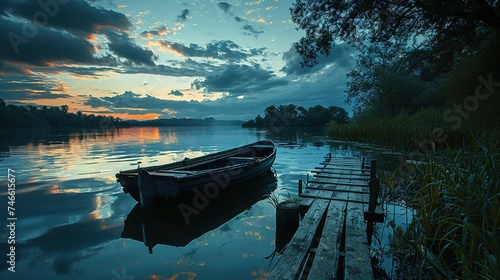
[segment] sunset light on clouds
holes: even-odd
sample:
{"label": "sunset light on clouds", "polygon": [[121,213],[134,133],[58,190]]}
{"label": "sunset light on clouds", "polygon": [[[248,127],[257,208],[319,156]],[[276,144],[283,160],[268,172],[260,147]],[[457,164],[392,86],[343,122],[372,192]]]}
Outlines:
{"label": "sunset light on clouds", "polygon": [[292,2],[274,0],[242,1],[154,1],[8,0],[0,2],[0,97],[9,104],[45,106],[69,105],[70,111],[116,116],[125,119],[184,118],[249,119],[260,113],[269,105],[294,103],[306,107],[318,104],[348,107],[344,102],[345,75],[353,64],[352,50],[344,44],[339,44],[328,57],[322,57],[315,68],[300,68],[301,59],[292,46],[303,35],[291,21],[289,12]]}

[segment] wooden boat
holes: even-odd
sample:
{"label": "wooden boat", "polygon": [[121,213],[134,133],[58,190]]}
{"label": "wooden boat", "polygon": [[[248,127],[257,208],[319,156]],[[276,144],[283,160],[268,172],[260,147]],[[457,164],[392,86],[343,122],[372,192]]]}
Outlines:
{"label": "wooden boat", "polygon": [[[210,231],[220,227],[231,220],[238,215],[251,208],[256,203],[261,200],[266,198],[277,186],[277,180],[275,174],[270,170],[257,179],[243,183],[228,189],[212,200],[206,207],[195,214],[191,215],[187,219],[179,209],[178,205],[167,205],[150,209],[145,209],[141,208],[138,202],[127,216],[121,236],[123,238],[128,238],[143,242],[151,254],[153,251],[153,247],[159,244],[171,246],[182,247],[188,245],[191,241]],[[181,203],[192,206],[192,202],[189,198],[178,201]]]}
{"label": "wooden boat", "polygon": [[236,148],[191,159],[186,158],[182,161],[168,164],[123,171],[116,174],[117,180],[121,185],[125,193],[129,193],[133,198],[139,202],[142,208],[149,208],[157,204],[170,204],[179,199],[191,196],[194,200],[198,200],[200,206],[206,200],[216,197],[223,189],[261,176],[271,168],[276,156],[276,147],[272,141],[264,140]]}

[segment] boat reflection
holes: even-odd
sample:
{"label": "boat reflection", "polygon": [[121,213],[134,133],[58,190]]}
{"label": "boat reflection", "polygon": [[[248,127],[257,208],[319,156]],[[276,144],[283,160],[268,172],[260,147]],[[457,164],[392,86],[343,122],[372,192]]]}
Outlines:
{"label": "boat reflection", "polygon": [[215,198],[210,198],[204,207],[194,207],[199,206],[199,202],[194,202],[192,198],[181,201],[173,205],[158,207],[147,210],[141,208],[138,202],[125,219],[124,229],[121,235],[122,238],[128,238],[144,242],[151,255],[153,247],[159,244],[174,246],[185,246],[195,239],[209,231],[219,227],[244,211],[250,208],[257,202],[267,197],[277,186],[277,181],[276,176],[271,170],[261,177],[253,181],[221,191]]}

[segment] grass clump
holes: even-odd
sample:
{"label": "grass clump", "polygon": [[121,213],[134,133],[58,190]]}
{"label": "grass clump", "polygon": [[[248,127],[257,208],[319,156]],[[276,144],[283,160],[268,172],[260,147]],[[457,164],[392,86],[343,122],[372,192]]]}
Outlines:
{"label": "grass clump", "polygon": [[[469,151],[450,152],[447,161],[431,161],[417,165],[411,179],[406,181],[406,187],[413,197],[409,202],[417,211],[410,224],[406,229],[396,228],[394,240],[399,242],[395,247],[395,253],[405,257],[407,262],[420,264],[421,275],[412,275],[421,279],[423,274],[430,272],[442,279],[500,279],[500,155],[499,151],[500,145],[498,141],[486,146],[474,143]],[[389,187],[393,189],[401,187],[401,181],[387,181]]]}
{"label": "grass clump", "polygon": [[427,142],[434,143],[431,151],[443,149],[461,149],[465,146],[471,146],[471,134],[478,138],[487,135],[491,138],[499,137],[500,133],[500,125],[491,126],[491,122],[480,121],[472,117],[467,119],[463,119],[459,128],[454,126],[456,123],[444,121],[444,116],[447,111],[439,108],[430,108],[411,114],[406,111],[404,111],[392,116],[383,117],[366,114],[357,116],[347,124],[340,124],[335,122],[331,122],[326,125],[325,130],[326,134],[332,139],[362,142],[366,142],[383,145],[393,148],[406,150],[410,151],[418,148],[419,144]]}

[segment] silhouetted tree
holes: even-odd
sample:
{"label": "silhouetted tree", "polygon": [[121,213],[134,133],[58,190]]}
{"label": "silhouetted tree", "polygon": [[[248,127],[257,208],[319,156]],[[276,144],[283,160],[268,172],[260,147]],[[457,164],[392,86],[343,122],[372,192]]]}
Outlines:
{"label": "silhouetted tree", "polygon": [[368,44],[376,42],[382,42],[390,45],[395,42],[413,42],[415,46],[427,46],[447,52],[467,52],[479,39],[492,30],[500,32],[500,1],[492,0],[461,0],[439,1],[417,0],[404,1],[394,0],[371,1],[357,0],[335,0],[331,1],[313,0],[296,0],[290,10],[293,21],[298,24],[300,29],[305,30],[305,36],[294,46],[302,57],[304,66],[314,66],[317,62],[318,54],[328,55],[335,41],[345,41],[361,50]]}
{"label": "silhouetted tree", "polygon": [[[69,127],[73,128],[80,127],[91,127],[108,128],[118,123],[118,119],[112,117],[89,115],[84,114],[80,111],[75,114],[68,112],[68,106],[66,105],[51,107],[44,106],[40,109],[32,105],[23,106],[7,105],[1,99],[0,106],[0,129],[16,129],[27,128],[34,129],[54,127],[56,128]],[[5,106],[2,106],[2,101]],[[106,124],[104,127],[102,124]]]}
{"label": "silhouetted tree", "polygon": [[308,109],[301,106],[297,106],[293,104],[286,105],[270,105],[264,110],[265,114],[263,118],[260,114],[254,120],[250,120],[241,125],[244,127],[274,127],[297,126],[323,126],[332,120],[339,123],[345,123],[349,121],[348,113],[343,108],[336,106],[331,106],[327,108],[320,105],[313,106]]}

